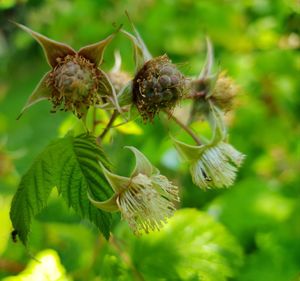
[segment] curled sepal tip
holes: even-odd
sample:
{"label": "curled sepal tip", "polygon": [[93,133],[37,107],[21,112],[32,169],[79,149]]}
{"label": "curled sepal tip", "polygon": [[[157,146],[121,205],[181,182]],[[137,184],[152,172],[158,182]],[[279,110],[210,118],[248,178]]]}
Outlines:
{"label": "curled sepal tip", "polygon": [[[122,111],[119,104],[116,92],[109,78],[105,72],[99,69],[98,70],[102,75],[102,77],[100,81],[99,82],[99,86],[98,93],[102,96],[108,99],[108,104],[112,104],[114,110],[115,108],[120,114]],[[105,109],[104,107],[98,106],[100,108]]]}
{"label": "curled sepal tip", "polygon": [[38,102],[42,100],[47,99],[51,97],[51,91],[47,84],[48,77],[50,72],[47,72],[40,81],[27,101],[20,114],[18,115],[17,120],[21,117],[24,112],[25,111],[30,107]]}
{"label": "curled sepal tip", "polygon": [[152,56],[149,51],[139,33],[133,23],[128,13],[127,11],[126,14],[131,25],[134,33],[134,35],[133,35],[128,32],[124,30],[120,31],[129,38],[132,42],[134,49],[134,58],[136,67],[136,71],[140,70],[146,62],[152,59]]}
{"label": "curled sepal tip", "polygon": [[188,162],[197,160],[201,154],[205,149],[205,145],[197,146],[187,144],[178,140],[172,136],[171,137],[171,138],[176,149],[183,158]]}
{"label": "curled sepal tip", "polygon": [[131,183],[131,179],[127,177],[120,176],[109,171],[99,162],[99,163],[102,168],[104,174],[107,180],[108,181],[112,188],[116,193],[121,192],[127,188],[130,184]]}
{"label": "curled sepal tip", "polygon": [[211,76],[212,72],[212,67],[214,62],[214,58],[213,47],[211,42],[209,38],[210,37],[206,37],[206,40],[207,52],[205,64],[199,76],[199,79],[204,79]]}
{"label": "curled sepal tip", "polygon": [[147,176],[151,176],[157,169],[153,167],[149,160],[145,157],[146,156],[139,151],[139,150],[132,146],[125,146],[125,148],[129,149],[134,153],[136,161],[136,163],[131,175],[131,177],[137,176],[139,174],[143,174]]}
{"label": "curled sepal tip", "polygon": [[207,117],[212,129],[213,133],[212,139],[212,143],[219,143],[217,142],[222,141],[226,138],[227,134],[227,131],[224,118],[224,113],[217,107],[211,102],[209,100],[209,112]]}
{"label": "curled sepal tip", "polygon": [[80,55],[88,59],[96,65],[98,65],[97,66],[101,64],[103,60],[103,57],[105,49],[115,36],[115,34],[112,34],[108,36],[108,37],[101,41],[84,47],[79,50],[78,53]]}
{"label": "curled sepal tip", "polygon": [[93,205],[98,208],[104,211],[109,212],[114,212],[119,211],[119,208],[116,202],[117,195],[115,194],[109,199],[105,201],[98,201],[94,200],[90,194],[88,192],[88,198]]}
{"label": "curled sepal tip", "polygon": [[43,35],[38,33],[23,25],[15,22],[13,22],[14,24],[23,30],[31,35],[42,47],[45,55],[50,66],[55,67],[58,63],[58,58],[63,58],[67,56],[68,55],[75,55],[76,53],[71,47],[67,45],[53,40]]}

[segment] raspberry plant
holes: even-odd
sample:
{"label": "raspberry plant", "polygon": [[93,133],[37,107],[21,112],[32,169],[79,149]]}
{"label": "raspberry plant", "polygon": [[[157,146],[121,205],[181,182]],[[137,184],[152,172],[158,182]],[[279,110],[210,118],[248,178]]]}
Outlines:
{"label": "raspberry plant", "polygon": [[[234,183],[237,171],[245,156],[228,143],[228,135],[223,113],[231,110],[237,91],[234,81],[223,72],[213,73],[213,52],[211,43],[207,38],[207,58],[199,77],[186,77],[169,58],[166,54],[153,58],[135,27],[132,23],[133,34],[121,28],[100,42],[82,48],[77,52],[68,45],[54,41],[22,25],[16,25],[30,34],[42,47],[51,70],[46,73],[26,103],[21,113],[41,100],[49,100],[53,106],[52,112],[58,110],[71,111],[78,119],[78,124],[82,124],[80,135],[71,130],[65,137],[52,141],[36,159],[23,177],[12,202],[10,215],[15,233],[26,246],[28,242],[28,235],[30,231],[30,223],[33,217],[46,207],[51,190],[56,187],[60,195],[75,212],[94,223],[108,240],[110,234],[113,212],[121,212],[122,219],[126,220],[134,233],[139,235],[160,229],[174,213],[180,200],[178,187],[158,170],[143,153],[134,147],[127,147],[134,153],[136,165],[130,176],[126,177],[114,173],[107,153],[103,151],[101,144],[105,135],[112,128],[117,117],[122,117],[124,121],[123,126],[135,118],[142,118],[144,123],[151,122],[161,114],[165,114],[167,118],[180,126],[193,140],[193,144],[185,143],[170,135],[176,149],[188,163],[193,181],[199,188],[205,189],[229,187]],[[100,67],[105,49],[117,34],[124,35],[132,42],[134,48],[135,74],[131,80],[129,74],[120,72],[119,66],[109,73],[105,73]],[[211,139],[206,139],[190,128],[192,121],[200,117],[209,123],[212,134]],[[99,133],[94,126],[89,126],[89,120],[96,122],[97,112],[106,111],[112,115],[105,128]],[[182,106],[186,102],[191,103],[190,120],[185,124],[174,113],[176,107]]]}

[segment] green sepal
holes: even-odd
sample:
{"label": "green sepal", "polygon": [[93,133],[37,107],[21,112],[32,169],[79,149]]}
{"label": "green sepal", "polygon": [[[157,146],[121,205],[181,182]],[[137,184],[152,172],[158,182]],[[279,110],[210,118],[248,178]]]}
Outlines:
{"label": "green sepal", "polygon": [[66,44],[55,41],[43,35],[38,33],[23,25],[15,22],[12,22],[16,25],[23,30],[31,35],[42,47],[48,63],[54,68],[57,64],[58,62],[57,58],[63,58],[68,55],[74,55],[77,53],[71,47]]}
{"label": "green sepal", "polygon": [[180,141],[171,136],[172,139],[175,147],[176,149],[179,153],[186,161],[191,162],[198,160],[202,153],[206,150],[207,146],[208,145],[199,145],[201,146],[190,145]]}
{"label": "green sepal", "polygon": [[51,97],[51,89],[47,86],[47,82],[48,76],[50,72],[47,72],[40,81],[36,87],[33,92],[28,99],[25,105],[22,109],[20,113],[17,118],[17,120],[21,117],[24,112],[25,111],[30,107],[40,101],[47,99]]}
{"label": "green sepal", "polygon": [[98,42],[81,48],[78,52],[79,55],[86,58],[96,65],[97,66],[101,64],[103,60],[103,57],[105,49],[115,36],[115,33],[108,36],[108,37],[103,40]]}
{"label": "green sepal", "polygon": [[117,196],[117,194],[115,194],[109,199],[105,201],[98,201],[94,200],[90,194],[88,192],[88,198],[93,205],[99,209],[100,209],[107,212],[115,212],[119,211],[119,210],[118,206],[116,202]]}
{"label": "green sepal", "polygon": [[131,177],[137,176],[139,174],[143,174],[150,177],[154,172],[157,172],[156,169],[145,156],[145,155],[140,152],[139,150],[132,146],[125,146],[125,148],[127,148],[131,150],[134,154],[135,155],[136,163],[134,168],[131,174]]}
{"label": "green sepal", "polygon": [[131,183],[131,179],[127,177],[120,176],[111,172],[108,170],[99,162],[105,177],[116,194],[117,193],[121,192],[127,188],[130,184]]}
{"label": "green sepal", "polygon": [[133,35],[128,32],[124,30],[120,31],[129,38],[132,42],[134,49],[134,57],[136,68],[136,72],[140,70],[146,62],[152,59],[152,56],[149,51],[139,33],[130,18],[128,13],[126,13],[127,16],[133,30],[134,34],[135,35]]}

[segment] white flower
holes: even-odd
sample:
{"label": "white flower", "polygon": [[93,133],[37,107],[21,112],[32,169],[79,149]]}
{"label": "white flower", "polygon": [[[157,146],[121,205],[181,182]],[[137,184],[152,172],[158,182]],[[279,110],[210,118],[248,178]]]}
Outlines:
{"label": "white flower", "polygon": [[175,209],[174,201],[179,201],[178,192],[178,188],[175,186],[154,167],[151,164],[145,156],[134,147],[127,147],[135,154],[136,160],[136,166],[130,178],[124,177],[112,173],[102,166],[103,171],[105,176],[116,193],[108,200],[104,202],[98,202],[94,200],[89,196],[90,201],[97,207],[106,211],[120,211],[123,219],[127,221],[135,234],[147,233],[151,231],[159,230],[167,220],[170,217],[174,214]]}
{"label": "white flower", "polygon": [[238,169],[241,165],[245,156],[228,143],[224,141],[226,134],[221,111],[212,105],[209,119],[213,127],[213,133],[212,141],[206,144],[200,145],[189,145],[174,139],[174,143],[176,148],[179,152],[190,164],[190,171],[194,183],[201,188],[207,189],[217,187],[215,188],[229,187],[234,183]]}

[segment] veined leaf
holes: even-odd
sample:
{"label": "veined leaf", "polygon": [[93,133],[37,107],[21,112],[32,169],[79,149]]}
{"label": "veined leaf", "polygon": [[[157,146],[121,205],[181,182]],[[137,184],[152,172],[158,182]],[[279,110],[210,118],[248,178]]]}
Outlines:
{"label": "veined leaf", "polygon": [[94,137],[85,134],[75,137],[70,135],[52,142],[36,159],[28,171],[22,178],[18,189],[13,199],[11,207],[10,215],[13,226],[17,231],[21,241],[26,245],[28,241],[28,234],[30,230],[30,225],[32,217],[38,213],[45,207],[52,188],[56,186],[59,192],[63,197],[69,206],[73,208],[79,215],[90,220],[96,225],[106,238],[108,238],[111,224],[111,215],[96,208],[89,202],[87,195],[87,191],[100,201],[108,199],[111,195],[112,191],[106,181],[98,162],[99,160],[104,166],[109,167],[109,164],[101,149],[96,145]]}

